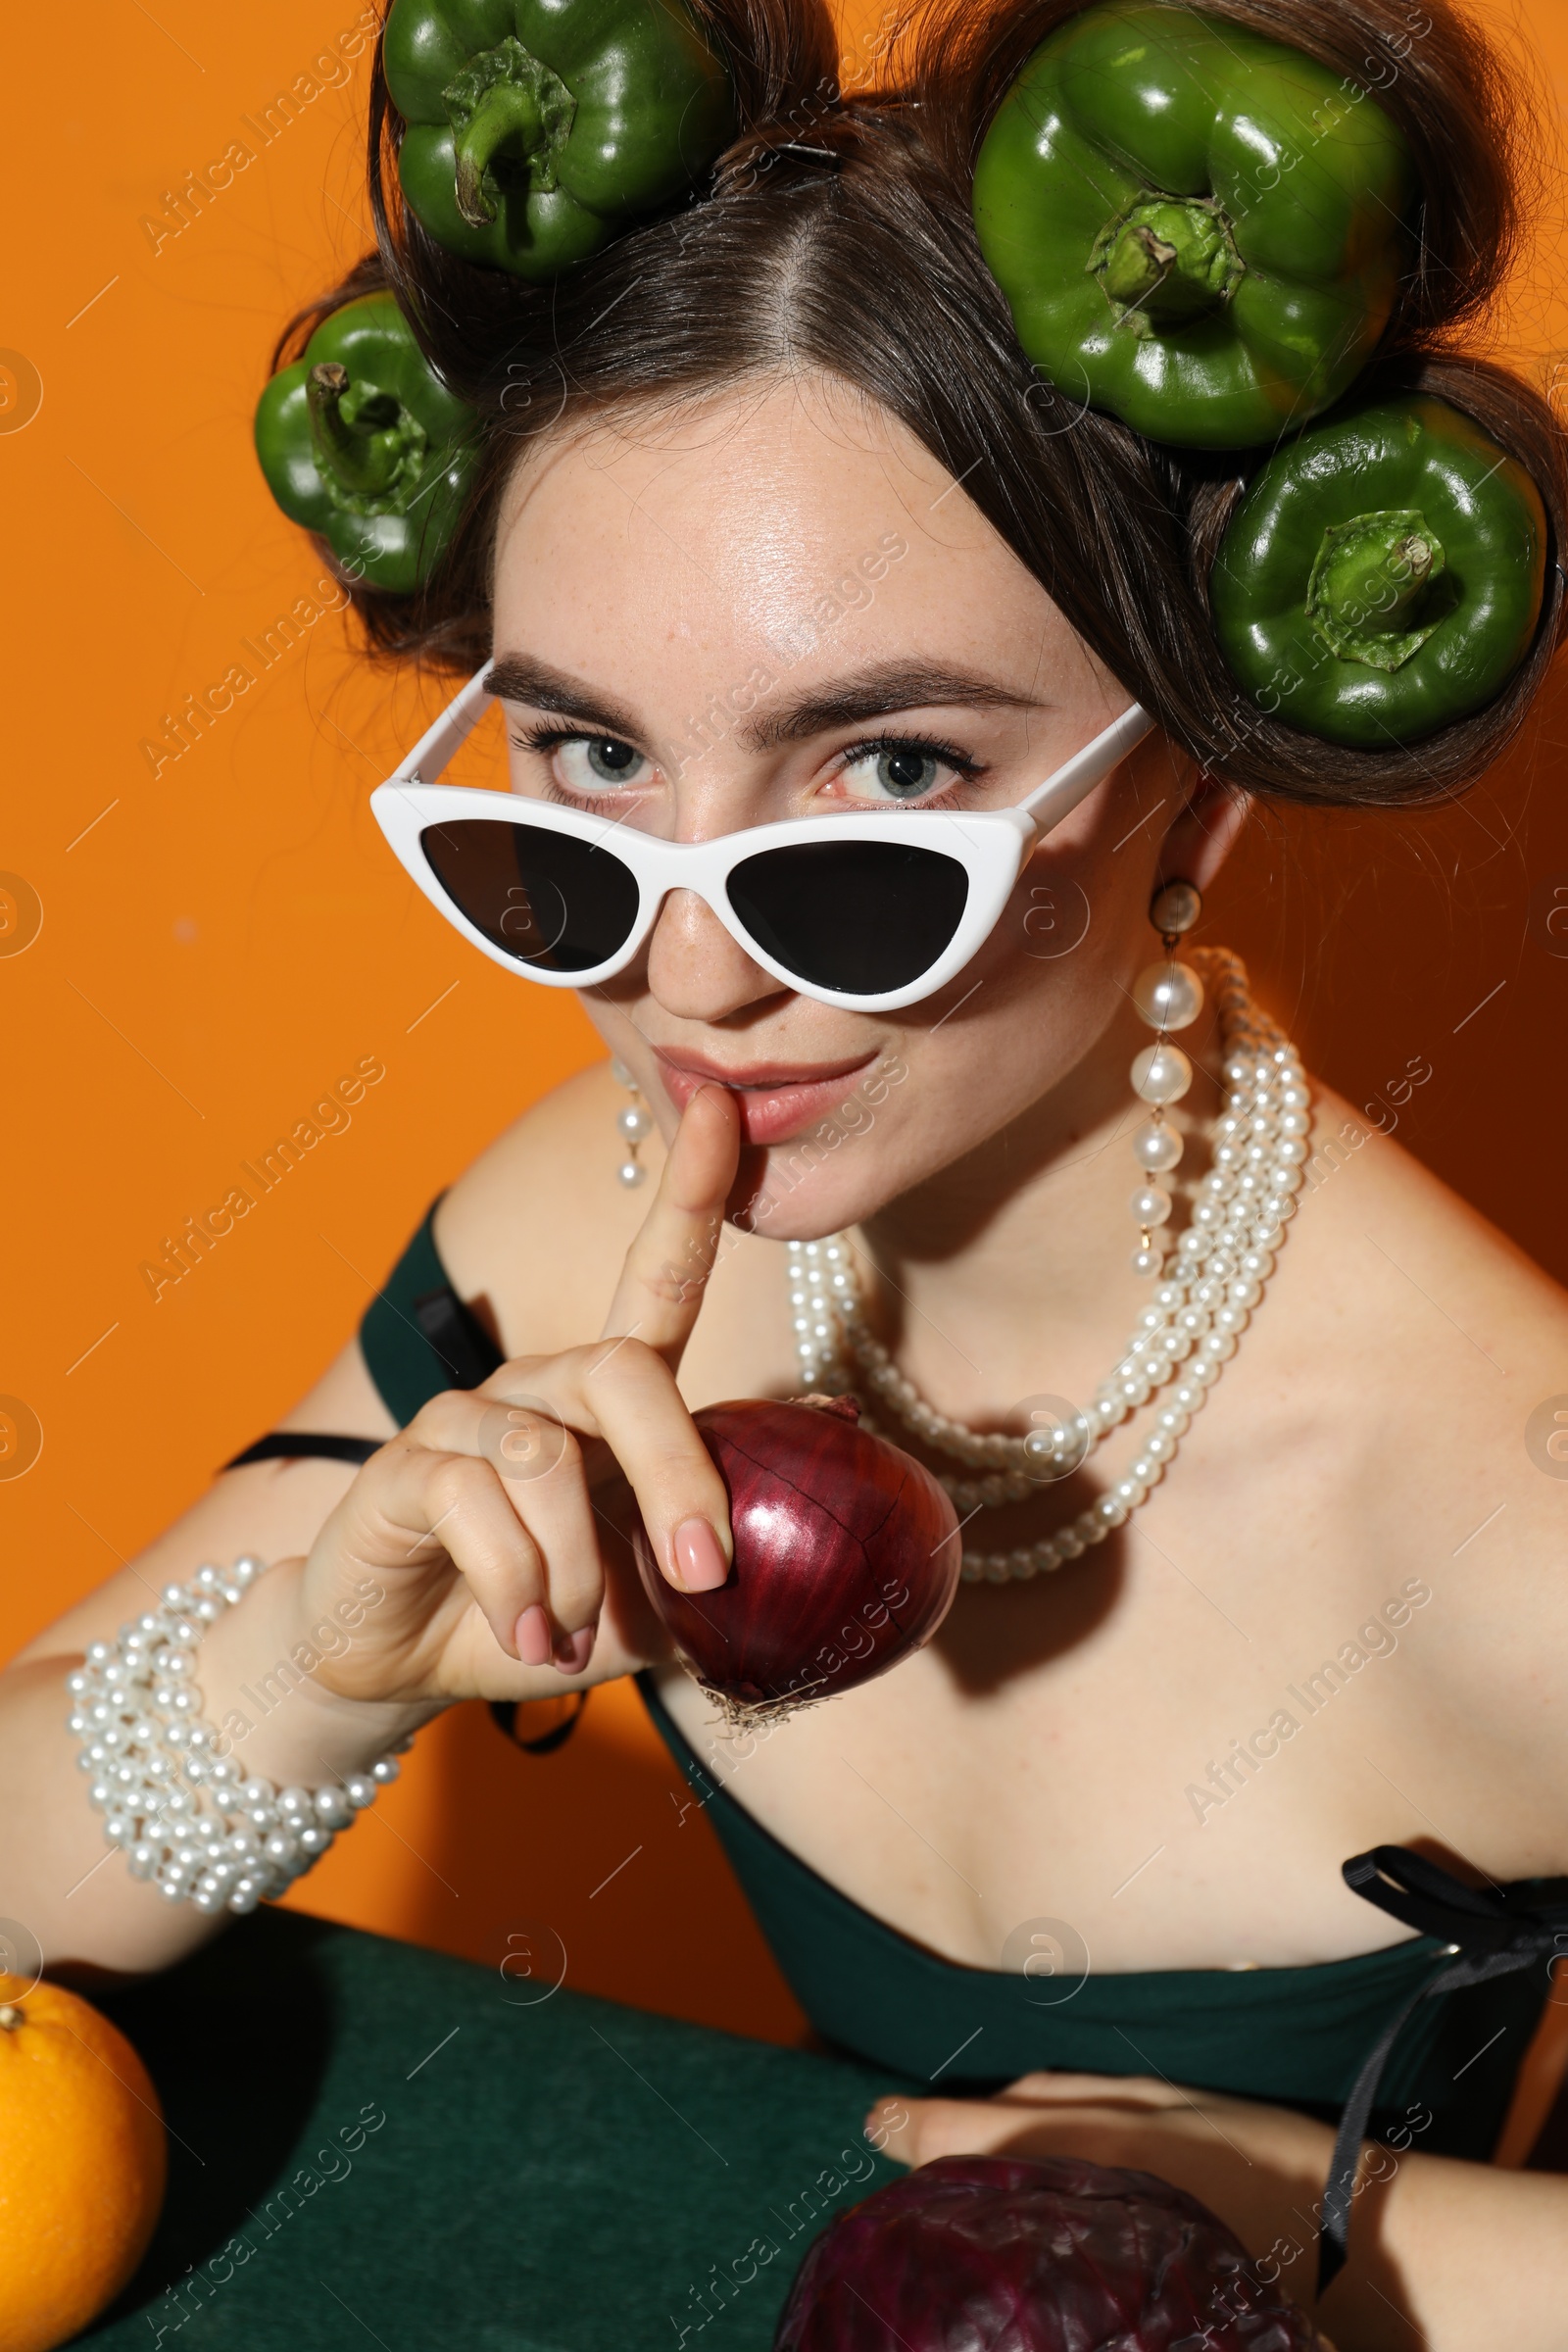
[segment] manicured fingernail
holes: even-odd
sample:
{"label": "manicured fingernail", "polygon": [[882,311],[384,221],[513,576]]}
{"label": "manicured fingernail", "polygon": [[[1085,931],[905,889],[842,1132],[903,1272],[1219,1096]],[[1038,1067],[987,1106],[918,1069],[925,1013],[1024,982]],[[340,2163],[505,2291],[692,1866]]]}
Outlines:
{"label": "manicured fingernail", "polygon": [[518,1616],[514,1635],[514,1644],[518,1660],[531,1666],[544,1666],[552,1661],[552,1634],[546,1613],[541,1604],[532,1604]]}
{"label": "manicured fingernail", "polygon": [[557,1671],[564,1675],[577,1675],[584,1671],[590,1659],[595,1642],[596,1629],[590,1626],[570,1636],[561,1636],[555,1646],[553,1661]]}
{"label": "manicured fingernail", "polygon": [[673,1559],[684,1589],[693,1592],[714,1591],[728,1580],[729,1568],[713,1529],[705,1519],[691,1518],[675,1531],[672,1543]]}

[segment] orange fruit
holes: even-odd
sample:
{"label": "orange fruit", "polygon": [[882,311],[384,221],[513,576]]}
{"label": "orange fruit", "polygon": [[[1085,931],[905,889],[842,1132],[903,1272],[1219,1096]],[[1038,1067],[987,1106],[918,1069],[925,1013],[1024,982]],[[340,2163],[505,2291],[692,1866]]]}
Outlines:
{"label": "orange fruit", "polygon": [[138,2056],[121,2033],[89,2004],[56,1984],[0,1974],[0,2352],[47,2352],[71,2338],[119,2292],[136,2269],[163,2203],[167,2162],[165,2130],[156,2092]]}

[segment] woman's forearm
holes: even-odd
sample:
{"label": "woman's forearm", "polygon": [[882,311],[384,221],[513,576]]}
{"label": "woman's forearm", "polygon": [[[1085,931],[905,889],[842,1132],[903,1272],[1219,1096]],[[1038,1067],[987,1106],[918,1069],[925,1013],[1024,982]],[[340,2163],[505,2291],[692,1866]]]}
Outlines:
{"label": "woman's forearm", "polygon": [[1155,2079],[1043,2073],[1024,2077],[993,2100],[887,2098],[867,2118],[896,2160],[917,2166],[951,2154],[1064,2155],[1155,2175],[1194,2195],[1226,2223],[1256,2262],[1260,2278],[1311,2313],[1339,2352],[1560,2352],[1568,2337],[1568,2180],[1365,2144],[1352,2202],[1348,2263],[1317,2306],[1318,2222],[1336,2135],[1329,2126],[1298,2111]]}
{"label": "woman's forearm", "polygon": [[[8,1794],[0,1829],[0,1908],[38,1942],[46,1966],[145,1972],[170,1965],[218,1932],[227,1914],[205,1915],[187,1900],[170,1902],[152,1884],[131,1877],[123,1851],[105,1839],[103,1815],[89,1803],[87,1776],[77,1767],[81,1744],[66,1726],[73,1705],[65,1678],[80,1660],[84,1638],[108,1638],[151,1601],[145,1585],[114,1579],[115,1611],[91,1631],[67,1621],[60,1634],[74,1636],[74,1647],[50,1651],[40,1642],[0,1677],[0,1786]],[[228,1735],[228,1752],[249,1776],[314,1788],[360,1771],[437,1711],[431,1706],[387,1706],[345,1699],[321,1688],[309,1663],[325,1652],[327,1636],[313,1642],[300,1606],[298,1559],[280,1561],[207,1632],[196,1652],[193,1679],[208,1719]],[[352,1642],[354,1635],[339,1627],[335,1639]]]}
{"label": "woman's forearm", "polygon": [[1498,2170],[1453,2159],[1410,2153],[1380,2180],[1370,2180],[1355,2201],[1350,2265],[1323,2298],[1321,2324],[1341,2352],[1562,2352],[1568,2321],[1568,2177]]}

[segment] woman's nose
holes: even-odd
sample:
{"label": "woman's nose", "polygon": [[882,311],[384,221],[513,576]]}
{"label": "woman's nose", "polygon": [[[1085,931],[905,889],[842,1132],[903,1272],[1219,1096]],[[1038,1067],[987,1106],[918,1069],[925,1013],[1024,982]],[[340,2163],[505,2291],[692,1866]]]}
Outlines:
{"label": "woman's nose", "polygon": [[713,1023],[771,998],[791,993],[746,954],[703,899],[689,890],[676,890],[665,900],[648,945],[647,987],[662,1008],[679,1019]]}

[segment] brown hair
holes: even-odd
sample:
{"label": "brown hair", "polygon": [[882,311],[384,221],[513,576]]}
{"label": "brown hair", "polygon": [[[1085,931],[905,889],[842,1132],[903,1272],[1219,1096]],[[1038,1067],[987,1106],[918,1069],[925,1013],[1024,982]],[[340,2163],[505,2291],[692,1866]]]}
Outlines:
{"label": "brown hair", "polygon": [[495,520],[505,481],[529,441],[620,409],[668,406],[757,375],[817,371],[845,381],[895,416],[950,470],[1094,652],[1205,770],[1238,786],[1299,802],[1393,804],[1436,800],[1463,787],[1494,763],[1527,710],[1556,646],[1565,581],[1551,559],[1568,529],[1568,470],[1551,412],[1524,383],[1457,344],[1495,297],[1520,236],[1522,93],[1474,29],[1434,0],[1217,0],[1203,12],[1290,42],[1356,84],[1387,70],[1374,95],[1406,135],[1420,173],[1419,245],[1377,356],[1355,391],[1428,390],[1471,413],[1539,483],[1552,534],[1545,606],[1531,653],[1495,703],[1417,743],[1371,752],[1328,744],[1264,715],[1232,682],[1214,638],[1204,592],[1208,563],[1248,474],[1261,461],[1162,447],[1051,390],[1026,361],[975,240],[968,198],[973,156],[1013,72],[1076,0],[938,0],[901,33],[884,89],[842,101],[835,80],[836,38],[822,0],[693,0],[735,61],[740,135],[689,206],[632,229],[555,285],[541,287],[466,265],[436,247],[398,200],[394,158],[401,127],[376,62],[368,156],[379,252],[285,329],[278,358],[299,351],[316,321],[353,293],[389,286],[434,366],[484,418],[485,457],[453,546],[413,598],[357,589],[356,602],[370,649],[466,673],[487,659]]}

